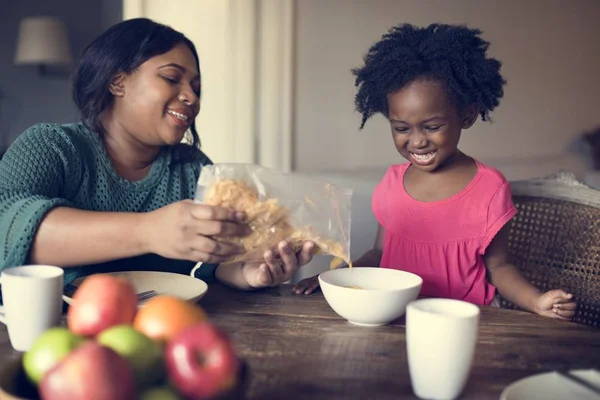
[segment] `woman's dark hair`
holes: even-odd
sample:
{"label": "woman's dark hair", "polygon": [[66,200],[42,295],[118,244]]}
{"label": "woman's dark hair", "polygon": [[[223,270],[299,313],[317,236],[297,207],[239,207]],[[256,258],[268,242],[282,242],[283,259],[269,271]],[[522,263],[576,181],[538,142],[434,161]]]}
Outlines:
{"label": "woman's dark hair", "polygon": [[[199,58],[194,44],[181,33],[167,26],[145,18],[138,18],[124,21],[111,27],[89,44],[85,49],[80,59],[73,78],[73,99],[81,114],[82,121],[88,129],[100,133],[104,130],[99,118],[101,113],[113,102],[113,96],[109,90],[110,82],[117,73],[131,74],[143,63],[153,57],[168,52],[177,45],[183,43],[190,49],[194,57],[199,72]],[[199,149],[200,145],[200,140],[193,120],[190,128],[192,136],[192,150]]]}
{"label": "woman's dark hair", "polygon": [[355,86],[359,88],[355,98],[356,110],[362,114],[361,130],[372,115],[380,113],[388,117],[388,108],[387,95],[400,89],[409,83],[418,79],[432,80],[442,83],[460,112],[470,105],[476,105],[483,121],[489,120],[489,114],[498,104],[503,95],[503,86],[506,82],[500,73],[501,62],[485,56],[490,43],[480,38],[481,31],[477,29],[470,29],[464,26],[432,24],[424,28],[419,28],[409,24],[401,24],[390,29],[381,40],[372,46],[364,58],[364,66],[351,70],[355,78]]}

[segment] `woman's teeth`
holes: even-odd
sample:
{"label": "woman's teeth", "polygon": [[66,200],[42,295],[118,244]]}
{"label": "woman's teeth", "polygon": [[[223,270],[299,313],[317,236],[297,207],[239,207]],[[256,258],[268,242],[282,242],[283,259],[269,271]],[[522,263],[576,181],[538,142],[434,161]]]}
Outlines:
{"label": "woman's teeth", "polygon": [[189,118],[185,115],[171,110],[167,110],[167,113],[183,121],[187,121],[188,119]]}
{"label": "woman's teeth", "polygon": [[411,153],[412,157],[419,161],[424,162],[426,162],[430,160],[435,156],[436,152],[429,152],[431,153],[423,154],[419,154]]}

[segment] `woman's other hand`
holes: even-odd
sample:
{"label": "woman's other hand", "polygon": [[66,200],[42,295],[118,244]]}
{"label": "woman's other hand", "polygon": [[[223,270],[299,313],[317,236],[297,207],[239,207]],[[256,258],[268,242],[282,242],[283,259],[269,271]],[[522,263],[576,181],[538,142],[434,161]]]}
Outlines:
{"label": "woman's other hand", "polygon": [[298,269],[311,261],[314,254],[315,246],[313,242],[306,242],[298,253],[294,253],[287,242],[283,241],[279,243],[276,251],[269,250],[264,253],[264,262],[249,263],[243,264],[243,274],[249,286],[253,288],[259,288],[276,286],[291,279]]}

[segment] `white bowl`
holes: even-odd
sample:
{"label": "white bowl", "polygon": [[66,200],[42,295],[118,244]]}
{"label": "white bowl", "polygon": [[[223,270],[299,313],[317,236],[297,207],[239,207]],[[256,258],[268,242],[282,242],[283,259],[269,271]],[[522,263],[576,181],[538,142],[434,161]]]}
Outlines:
{"label": "white bowl", "polygon": [[[366,326],[378,326],[387,324],[405,314],[407,304],[417,298],[422,286],[422,278],[415,274],[399,270],[375,267],[361,267],[359,268],[344,268],[327,271],[319,275],[319,282],[326,301],[337,314],[354,324]],[[357,285],[359,288],[348,287]]]}

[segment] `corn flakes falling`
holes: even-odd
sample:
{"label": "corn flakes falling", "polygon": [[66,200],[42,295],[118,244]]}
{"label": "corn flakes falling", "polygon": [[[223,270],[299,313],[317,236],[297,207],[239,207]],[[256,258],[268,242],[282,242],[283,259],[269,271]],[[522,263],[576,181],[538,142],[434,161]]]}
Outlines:
{"label": "corn flakes falling", "polygon": [[[345,262],[351,265],[344,253],[344,244],[324,238],[309,227],[294,227],[289,220],[289,211],[274,198],[260,199],[257,191],[243,180],[225,179],[216,179],[205,191],[203,203],[208,205],[225,207],[244,212],[247,216],[245,221],[252,232],[245,237],[229,236],[215,236],[216,240],[237,244],[243,247],[247,253],[230,258],[227,262],[252,261],[263,261],[263,253],[266,249],[275,248],[280,241],[287,240],[294,252],[298,252],[306,241],[312,241],[317,247],[316,254],[329,254],[335,256],[330,266],[333,269]],[[305,202],[312,206],[317,207],[310,199],[305,198]]]}

